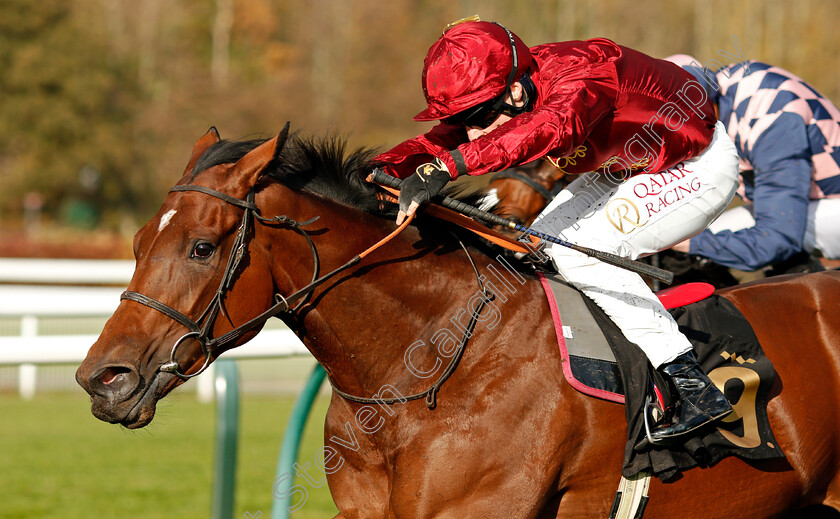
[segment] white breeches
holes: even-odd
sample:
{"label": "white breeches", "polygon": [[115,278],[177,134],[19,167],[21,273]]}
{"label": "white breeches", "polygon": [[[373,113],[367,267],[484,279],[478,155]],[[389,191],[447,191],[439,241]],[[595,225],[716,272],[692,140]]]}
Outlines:
{"label": "white breeches", "polygon": [[[666,171],[650,174],[639,174],[617,185],[601,172],[585,173],[569,185],[546,207],[533,224],[533,228],[576,244],[634,259],[661,251],[702,231],[726,209],[738,186],[738,154],[722,124],[718,122],[710,145],[703,153]],[[692,349],[690,343],[678,330],[677,324],[638,274],[604,263],[560,245],[550,244],[545,250],[562,276],[596,302],[618,326],[629,340],[642,348],[655,368]]]}
{"label": "white breeches", "polygon": [[[840,199],[836,198],[829,199],[811,200],[809,204],[807,224],[803,245],[803,249],[810,252],[817,248],[825,258],[840,259]],[[755,221],[752,210],[754,204],[747,204],[729,210],[723,213],[709,228],[714,233],[724,230],[736,231],[755,226]]]}

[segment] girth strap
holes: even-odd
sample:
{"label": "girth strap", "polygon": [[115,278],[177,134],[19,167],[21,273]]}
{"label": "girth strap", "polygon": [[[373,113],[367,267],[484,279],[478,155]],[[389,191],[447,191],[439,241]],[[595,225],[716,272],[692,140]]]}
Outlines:
{"label": "girth strap", "polygon": [[651,477],[651,472],[642,471],[628,479],[622,476],[610,513],[609,519],[642,519],[649,499],[648,493]]}

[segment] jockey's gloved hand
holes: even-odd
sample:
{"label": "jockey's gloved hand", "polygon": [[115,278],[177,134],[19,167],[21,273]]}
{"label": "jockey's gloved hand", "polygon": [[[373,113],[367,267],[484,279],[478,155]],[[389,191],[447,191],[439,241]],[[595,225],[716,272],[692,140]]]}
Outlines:
{"label": "jockey's gloved hand", "polygon": [[399,211],[396,222],[400,225],[405,217],[412,215],[420,204],[427,202],[438,194],[447,183],[452,179],[447,167],[440,158],[435,158],[432,162],[423,164],[417,167],[415,173],[403,181],[400,189],[399,202]]}

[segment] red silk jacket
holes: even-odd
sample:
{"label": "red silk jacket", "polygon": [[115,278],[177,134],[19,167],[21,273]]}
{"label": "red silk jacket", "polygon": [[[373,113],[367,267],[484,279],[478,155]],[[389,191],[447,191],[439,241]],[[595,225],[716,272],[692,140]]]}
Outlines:
{"label": "red silk jacket", "polygon": [[469,142],[464,127],[440,123],[427,133],[406,141],[375,158],[375,162],[384,165],[392,175],[404,178],[414,173],[416,167],[436,156],[445,162],[453,178],[461,174],[479,175],[501,170],[546,156],[567,173],[576,174],[599,170],[606,172],[653,173],[668,169],[683,160],[697,156],[710,144],[716,120],[712,106],[702,86],[691,75],[672,63],[656,59],[606,39],[542,44],[530,49],[535,61],[532,77],[538,92],[533,109],[510,120],[487,135]]}

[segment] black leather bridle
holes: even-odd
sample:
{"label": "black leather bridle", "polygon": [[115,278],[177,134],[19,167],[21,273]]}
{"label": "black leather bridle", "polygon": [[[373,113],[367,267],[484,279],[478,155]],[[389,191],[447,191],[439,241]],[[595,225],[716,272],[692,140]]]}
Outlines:
{"label": "black leather bridle", "polygon": [[[177,340],[171,349],[169,361],[160,366],[160,371],[172,373],[182,378],[187,379],[194,377],[206,370],[219,350],[240,339],[243,335],[260,327],[270,318],[282,313],[294,313],[305,302],[305,298],[322,282],[336,273],[336,271],[318,280],[319,260],[317,250],[312,240],[302,228],[316,221],[318,216],[302,223],[285,216],[277,216],[270,218],[262,217],[254,201],[254,191],[250,191],[245,201],[206,187],[194,185],[176,185],[169,192],[182,192],[195,191],[215,197],[244,210],[243,216],[235,237],[221,281],[212,300],[197,319],[193,320],[171,307],[146,295],[126,290],[121,296],[121,300],[131,300],[157,310],[186,327],[189,331]],[[275,293],[275,304],[263,313],[217,338],[211,336],[214,325],[219,313],[224,313],[224,296],[230,290],[241,262],[247,249],[247,236],[252,225],[253,219],[265,224],[278,224],[289,228],[305,237],[313,256],[313,274],[311,283],[287,297]],[[177,348],[188,339],[194,339],[200,343],[204,356],[204,362],[197,372],[190,374],[184,373],[175,358]],[[293,308],[289,306],[299,300],[298,305]]]}
{"label": "black leather bridle", "polygon": [[527,175],[518,170],[512,169],[510,170],[504,170],[493,175],[492,180],[491,181],[499,179],[511,179],[519,181],[525,184],[544,198],[548,202],[552,201],[556,194],[554,194]]}
{"label": "black leather bridle", "polygon": [[531,171],[537,168],[534,166],[527,165],[516,168],[511,168],[492,174],[491,182],[498,179],[511,179],[519,181],[525,184],[544,198],[547,203],[552,201],[564,187],[562,182],[557,181],[550,190],[541,185],[533,178],[522,171]]}
{"label": "black leather bridle", "polygon": [[[194,191],[215,197],[245,210],[235,237],[221,281],[213,298],[197,320],[193,320],[168,305],[140,293],[127,290],[121,295],[121,299],[137,302],[160,312],[186,327],[189,331],[178,339],[171,348],[169,360],[159,367],[159,371],[171,373],[183,379],[193,378],[205,371],[224,347],[239,340],[243,335],[260,327],[269,319],[282,313],[293,316],[315,289],[328,279],[360,262],[363,257],[385,243],[407,226],[411,218],[387,237],[341,266],[319,278],[319,258],[316,246],[302,227],[313,223],[319,216],[300,223],[286,216],[262,217],[254,201],[255,193],[252,188],[245,201],[206,187],[194,185],[176,185],[169,192],[183,192]],[[224,311],[224,297],[232,285],[242,259],[247,249],[247,237],[253,220],[266,224],[276,224],[290,228],[305,238],[312,253],[314,266],[312,279],[310,283],[287,297],[275,293],[275,304],[254,318],[217,338],[210,336],[219,313]],[[329,379],[334,391],[344,399],[357,403],[386,405],[424,398],[428,409],[436,408],[436,396],[443,383],[452,375],[460,360],[486,302],[495,298],[494,294],[484,285],[475,263],[463,243],[458,240],[462,248],[466,253],[478,281],[479,287],[484,296],[473,312],[455,353],[439,378],[425,391],[398,398],[371,398],[354,396],[341,390]],[[189,374],[183,372],[175,357],[178,347],[188,339],[195,339],[200,343],[205,360],[197,372]],[[294,308],[289,305],[299,302]]]}

